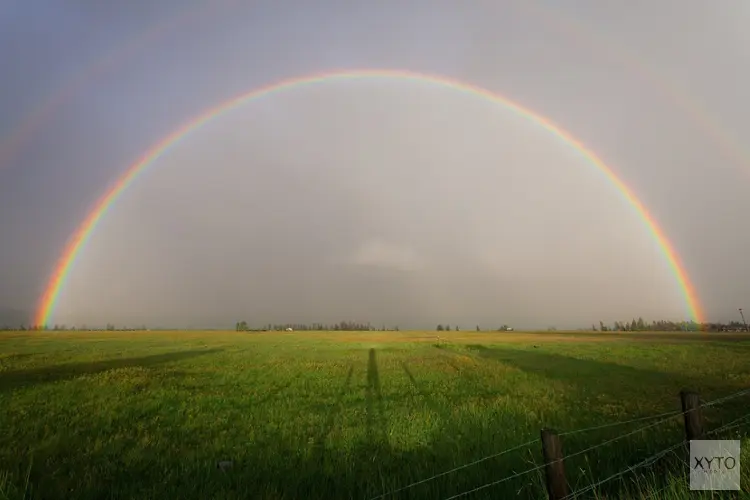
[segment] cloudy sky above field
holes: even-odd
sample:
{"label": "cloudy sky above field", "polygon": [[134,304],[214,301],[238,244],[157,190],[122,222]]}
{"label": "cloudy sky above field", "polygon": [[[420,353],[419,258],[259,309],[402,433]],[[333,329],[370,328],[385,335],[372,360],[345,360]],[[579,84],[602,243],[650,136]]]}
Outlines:
{"label": "cloudy sky above field", "polygon": [[[242,318],[250,323],[357,320],[416,328],[448,323],[464,326],[576,327],[634,317],[684,319],[688,312],[673,273],[643,221],[606,177],[570,145],[518,114],[481,98],[427,82],[359,78],[299,87],[239,106],[175,144],[128,188],[98,225],[63,288],[53,322],[72,324],[230,326]],[[0,64],[4,86],[0,98],[0,320],[32,314],[68,238],[109,186],[152,146],[188,120],[241,93],[288,78],[343,69],[390,68],[440,75],[494,91],[550,119],[597,153],[637,195],[675,246],[710,320],[738,319],[737,307],[750,307],[750,267],[747,263],[750,172],[750,46],[748,2],[740,0],[686,5],[677,1],[612,3],[517,1],[309,2],[167,1],[145,4],[8,0],[0,17]]]}

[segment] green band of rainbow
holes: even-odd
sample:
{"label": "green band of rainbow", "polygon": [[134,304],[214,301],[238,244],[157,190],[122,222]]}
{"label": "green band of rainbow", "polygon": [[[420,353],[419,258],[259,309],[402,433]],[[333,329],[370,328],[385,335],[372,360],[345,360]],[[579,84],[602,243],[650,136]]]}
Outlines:
{"label": "green band of rainbow", "polygon": [[308,85],[336,80],[359,79],[394,79],[416,81],[435,84],[468,94],[477,96],[504,107],[537,124],[561,139],[575,149],[601,172],[607,178],[638,213],[659,245],[685,299],[690,318],[698,323],[703,322],[703,316],[695,290],[674,249],[654,219],[632,192],[600,158],[571,135],[560,128],[547,119],[499,95],[473,85],[438,76],[399,70],[375,69],[366,69],[333,72],[304,76],[285,80],[252,90],[207,111],[161,140],[144,155],[141,160],[130,167],[100,199],[70,239],[59,260],[39,302],[35,318],[35,325],[46,325],[54,312],[57,300],[80,252],[93,233],[97,225],[120,195],[135,179],[143,171],[171,147],[203,125],[227,112],[252,100],[267,96],[273,93]]}

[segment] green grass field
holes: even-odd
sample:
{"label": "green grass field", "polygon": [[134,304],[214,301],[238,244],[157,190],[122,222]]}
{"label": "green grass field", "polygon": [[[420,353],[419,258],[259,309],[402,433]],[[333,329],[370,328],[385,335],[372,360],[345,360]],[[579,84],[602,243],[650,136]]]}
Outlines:
{"label": "green grass field", "polygon": [[[694,389],[707,401],[750,388],[750,337],[690,334],[439,333],[432,332],[282,333],[189,332],[0,332],[0,499],[33,498],[58,499],[358,498],[366,500],[530,441],[529,445],[382,498],[448,498],[541,465],[540,429],[550,427],[563,432],[680,410],[679,390]],[[619,436],[633,434],[565,460],[570,489],[577,490],[608,477],[684,439],[682,416],[633,432],[662,419],[641,421],[562,436],[564,452],[571,455]],[[684,450],[679,449],[652,464],[612,480],[579,498],[700,498],[688,489]],[[546,498],[543,468],[477,491],[461,498]],[[750,413],[750,396],[745,395],[703,410],[708,431]],[[716,437],[743,439],[743,494],[750,490],[750,419]],[[230,469],[216,468],[219,461],[233,461]]]}

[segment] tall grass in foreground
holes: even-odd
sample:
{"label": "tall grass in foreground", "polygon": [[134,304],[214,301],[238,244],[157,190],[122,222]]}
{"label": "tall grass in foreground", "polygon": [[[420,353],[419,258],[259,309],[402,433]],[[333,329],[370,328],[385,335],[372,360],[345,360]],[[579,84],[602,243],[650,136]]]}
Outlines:
{"label": "tall grass in foreground", "polygon": [[[678,391],[689,386],[709,401],[750,387],[750,342],[630,340],[624,335],[608,341],[565,335],[441,334],[441,342],[426,332],[253,334],[210,332],[116,333],[0,335],[0,472],[0,499],[35,498],[229,498],[372,498],[528,442],[519,449],[440,476],[384,498],[448,498],[541,465],[539,429],[550,426],[561,433],[680,410]],[[573,490],[580,490],[626,469],[685,439],[679,415],[640,431],[650,420],[562,436],[568,478]],[[602,484],[580,498],[701,498],[685,480],[684,450],[679,449],[648,466]],[[543,468],[464,496],[468,498],[546,498]],[[748,396],[705,410],[707,428],[712,430],[749,412]],[[745,438],[742,467],[744,485],[748,487],[749,443]],[[628,433],[634,435],[582,453],[589,448]],[[748,421],[731,435],[748,437]],[[220,470],[215,464],[231,459],[232,469]]]}
{"label": "tall grass in foreground", "polygon": [[[741,438],[741,460],[742,464],[741,473],[741,481],[742,491],[691,491],[689,487],[689,466],[685,463],[679,463],[663,475],[650,471],[627,482],[623,481],[622,488],[623,497],[634,500],[638,499],[669,500],[735,498],[745,499],[750,498],[750,468],[748,464],[750,460],[750,440],[746,436],[750,433],[747,425],[742,432],[727,433],[716,437],[719,439],[734,439]],[[607,498],[598,493],[596,498]],[[610,495],[608,498],[616,498]]]}

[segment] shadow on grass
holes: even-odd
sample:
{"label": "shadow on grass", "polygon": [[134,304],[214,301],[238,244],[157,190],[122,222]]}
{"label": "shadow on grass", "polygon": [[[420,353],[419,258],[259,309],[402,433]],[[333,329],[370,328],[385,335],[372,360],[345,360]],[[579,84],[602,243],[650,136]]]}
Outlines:
{"label": "shadow on grass", "polygon": [[[444,412],[456,411],[456,418],[445,419],[417,442],[392,444],[385,430],[386,414],[383,408],[395,400],[381,390],[381,378],[375,349],[369,350],[365,395],[348,406],[343,403],[350,388],[354,369],[351,365],[333,406],[321,410],[324,424],[311,444],[306,437],[293,437],[273,427],[263,428],[263,442],[249,442],[230,458],[235,466],[227,472],[216,469],[216,453],[208,438],[205,445],[189,451],[179,445],[198,429],[177,427],[174,438],[153,440],[145,448],[143,442],[122,433],[113,438],[120,443],[114,447],[83,448],[75,439],[44,456],[35,456],[31,477],[35,498],[54,498],[64,490],[68,499],[128,498],[224,498],[280,499],[285,498],[325,499],[349,498],[418,499],[448,498],[540,466],[539,424],[529,420],[527,413],[511,405],[489,415],[479,407],[466,410],[445,404]],[[672,436],[653,434],[633,437],[602,449],[603,455],[592,455],[590,463],[577,457],[567,465],[571,490],[580,489],[635,464],[672,444]],[[545,498],[543,471],[534,471],[475,492],[464,498]],[[344,447],[326,449],[323,444],[343,412],[362,415],[368,428],[362,437]],[[476,350],[491,359],[510,360],[530,371],[545,369],[550,355],[518,351],[511,354],[482,347]],[[563,448],[567,455],[603,441],[601,436],[585,436],[574,441],[563,438]],[[419,397],[431,398],[405,363],[401,365]],[[610,482],[606,487],[612,498],[619,498],[618,490],[635,476],[629,472],[623,479]],[[71,456],[79,457],[65,476],[51,474]],[[201,435],[212,436],[218,431],[209,419],[200,428]],[[530,440],[529,446],[503,455],[498,453]],[[569,375],[550,373],[550,377],[582,381]],[[21,463],[16,477],[19,484],[26,465]],[[568,370],[567,360],[559,360],[558,370]],[[446,474],[442,473],[473,462],[471,466]],[[481,389],[479,376],[470,392]],[[439,405],[433,400],[428,405],[437,413]],[[128,449],[127,461],[117,451]],[[620,429],[614,429],[609,437],[619,435]],[[590,469],[585,475],[578,471],[584,467]],[[91,415],[91,424],[96,423],[96,415]],[[622,376],[634,376],[627,369]],[[667,468],[659,461],[655,468]],[[583,365],[586,371],[595,367]],[[403,488],[426,479],[410,488]]]}
{"label": "shadow on grass", "polygon": [[[147,449],[141,448],[142,443],[123,435],[118,436],[119,443],[91,452],[76,465],[79,473],[53,477],[49,470],[72,453],[79,453],[74,442],[45,456],[35,455],[31,476],[32,499],[54,497],[56,492],[67,491],[69,499],[128,498],[237,498],[277,499],[284,498],[325,499],[352,498],[439,498],[460,493],[529,467],[522,455],[525,450],[488,460],[462,471],[441,476],[405,489],[401,488],[496,452],[499,447],[512,447],[523,440],[514,430],[499,438],[487,435],[487,423],[482,415],[470,415],[458,422],[446,418],[427,442],[405,448],[393,446],[387,435],[385,403],[392,401],[382,390],[376,350],[369,349],[364,398],[353,400],[351,405],[343,404],[344,398],[351,389],[354,366],[350,366],[334,403],[327,411],[322,428],[312,444],[298,441],[272,428],[264,429],[263,442],[250,443],[239,455],[232,456],[233,468],[227,472],[216,468],[216,458],[209,446],[188,457],[175,453],[174,443],[187,442],[189,429],[173,429],[179,433],[170,439],[153,441]],[[325,448],[324,443],[342,412],[361,413],[366,427],[363,435],[346,448]],[[487,489],[487,495],[474,495],[468,498],[496,498],[505,491],[521,498],[537,498],[541,487],[533,476],[506,484],[510,489]],[[450,405],[440,410],[405,363],[401,365],[418,394],[429,401],[429,407],[445,415],[450,412]],[[509,412],[497,424],[504,430],[520,416]],[[128,461],[123,461],[117,450],[131,449]],[[212,435],[209,420],[201,433]],[[454,438],[464,436],[460,443]]]}
{"label": "shadow on grass", "polygon": [[[744,342],[750,342],[750,334],[741,332],[597,332],[583,331],[581,332],[549,332],[549,334],[558,337],[585,338],[600,339],[604,338],[609,339],[667,341],[681,342],[685,341],[712,342],[731,342],[740,344]],[[541,335],[545,335],[545,332],[534,332]]]}
{"label": "shadow on grass", "polygon": [[[62,476],[51,474],[55,466],[79,451],[74,444],[49,456],[35,456],[31,476],[32,494],[29,499],[54,498],[62,490],[70,500],[90,500],[106,498],[254,499],[306,498],[313,499],[359,498],[366,499],[423,499],[447,498],[487,485],[491,485],[464,498],[512,498],[531,499],[546,498],[542,472],[534,471],[495,485],[489,484],[541,465],[540,445],[535,443],[507,454],[492,456],[538,436],[507,426],[501,439],[486,435],[485,415],[462,418],[460,425],[448,420],[423,443],[406,449],[392,446],[387,442],[362,440],[347,448],[326,449],[318,447],[305,454],[305,444],[275,430],[266,430],[263,443],[250,443],[243,451],[228,458],[233,461],[233,468],[225,472],[216,468],[216,456],[208,446],[185,456],[174,445],[180,437],[167,441],[158,441],[148,448],[123,434],[117,438],[121,442],[109,451],[105,448],[90,450],[77,461],[75,469]],[[632,465],[666,446],[656,441],[651,447],[627,456],[617,456],[616,463],[599,464],[583,482],[572,463],[568,472],[572,490],[583,487]],[[617,491],[624,484],[613,481],[608,487],[611,498],[619,498]],[[463,434],[461,442],[447,442],[444,438],[459,432]],[[22,464],[14,482],[23,487],[21,472],[28,464]],[[448,471],[483,458],[487,459],[453,472]],[[127,462],[115,450],[129,450]],[[334,420],[339,411],[333,408],[329,417]],[[349,381],[342,385],[342,394],[349,386]],[[510,422],[519,415],[507,415]],[[632,480],[634,474],[628,474],[624,480]],[[327,422],[321,436],[329,431]],[[664,463],[657,463],[655,467],[666,468]],[[179,433],[189,433],[189,429],[180,429]],[[499,421],[500,427],[509,422]]]}
{"label": "shadow on grass", "polygon": [[572,357],[537,349],[531,350],[509,349],[495,347],[489,348],[478,343],[465,346],[469,351],[480,358],[498,362],[532,374],[538,374],[548,379],[562,382],[573,385],[590,393],[609,395],[622,394],[622,387],[629,387],[638,392],[648,389],[665,390],[665,396],[677,401],[679,391],[685,388],[701,391],[706,390],[714,394],[724,395],[747,388],[740,382],[703,374],[670,373],[595,360]]}
{"label": "shadow on grass", "polygon": [[196,357],[219,352],[223,349],[202,349],[196,350],[181,351],[130,358],[117,358],[91,362],[72,363],[19,370],[0,372],[0,393],[18,388],[73,379],[83,375],[98,374],[109,370],[136,367],[149,367],[165,363],[180,361]]}
{"label": "shadow on grass", "polygon": [[7,361],[13,361],[26,358],[33,356],[32,354],[28,353],[10,353],[8,354],[0,354],[0,362]]}
{"label": "shadow on grass", "polygon": [[[562,382],[571,388],[575,397],[569,401],[568,407],[582,400],[593,401],[586,405],[588,411],[577,419],[576,427],[588,427],[635,418],[647,418],[664,412],[681,410],[679,392],[684,389],[696,390],[705,402],[746,390],[741,380],[734,380],[703,374],[669,373],[594,360],[571,357],[555,353],[546,352],[542,349],[524,350],[506,349],[475,344],[465,347],[479,358],[486,359],[555,381]],[[746,414],[748,396],[740,396],[702,409],[704,424],[710,429]],[[651,424],[655,424],[661,419],[656,419],[593,432],[592,435],[610,438]],[[682,426],[682,415],[675,418],[663,418],[664,424],[648,431],[648,435],[680,436],[674,430]],[[602,410],[607,406],[626,408],[627,418],[617,418]],[[572,435],[567,439],[577,447],[586,441]],[[662,395],[662,405],[647,406],[659,400],[658,395]],[[634,437],[640,441],[648,439],[645,434]],[[576,429],[560,428],[560,432],[571,431]],[[555,427],[557,422],[549,422]]]}
{"label": "shadow on grass", "polygon": [[[630,415],[647,417],[661,411],[680,410],[679,392],[684,389],[697,391],[705,402],[748,389],[741,379],[728,379],[718,375],[679,373],[669,373],[594,360],[578,358],[547,352],[542,349],[526,350],[507,349],[495,347],[490,348],[479,344],[472,344],[465,347],[477,357],[501,363],[532,374],[537,374],[548,379],[565,383],[587,398],[595,398],[598,402],[618,405],[626,404],[635,406],[643,400],[654,401],[653,394],[663,394],[663,404],[657,408],[653,406],[640,411],[629,411]],[[715,423],[727,417],[740,416],[746,408],[748,397],[744,396],[725,401],[714,407],[704,408],[703,413],[708,423]],[[601,413],[597,418],[605,421],[612,418]],[[593,408],[592,416],[598,412]],[[643,397],[648,392],[651,396]]]}
{"label": "shadow on grass", "polygon": [[609,388],[618,388],[618,382],[627,381],[629,385],[638,385],[642,384],[651,386],[655,384],[672,386],[686,381],[686,377],[677,377],[672,374],[593,360],[571,357],[555,353],[545,352],[541,350],[522,350],[498,348],[494,347],[490,348],[479,344],[470,344],[465,347],[479,357],[502,363],[532,374],[538,374],[546,378],[572,384],[584,385],[589,388],[607,392]]}

